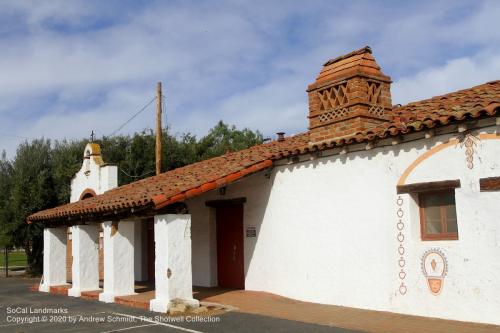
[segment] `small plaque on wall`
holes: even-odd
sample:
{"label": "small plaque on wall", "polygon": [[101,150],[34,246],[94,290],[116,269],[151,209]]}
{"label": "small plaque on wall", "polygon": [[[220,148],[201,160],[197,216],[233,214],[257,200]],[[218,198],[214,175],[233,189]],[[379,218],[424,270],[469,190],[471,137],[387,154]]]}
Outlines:
{"label": "small plaque on wall", "polygon": [[248,238],[252,237],[256,237],[256,228],[254,227],[247,227],[246,230],[246,237]]}

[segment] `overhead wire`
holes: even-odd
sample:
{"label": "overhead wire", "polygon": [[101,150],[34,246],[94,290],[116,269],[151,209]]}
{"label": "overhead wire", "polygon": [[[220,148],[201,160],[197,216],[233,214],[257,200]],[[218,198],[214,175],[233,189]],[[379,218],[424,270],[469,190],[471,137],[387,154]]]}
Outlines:
{"label": "overhead wire", "polygon": [[147,175],[154,173],[157,170],[152,170],[144,173],[141,175],[137,175],[139,176],[132,175],[128,173],[122,169],[120,169],[121,172],[127,176],[131,178],[141,178]]}
{"label": "overhead wire", "polygon": [[143,107],[126,121],[110,134],[110,137],[114,136],[114,135],[122,129],[135,118],[141,113],[147,109],[157,98],[158,97],[155,97],[152,99]]}
{"label": "overhead wire", "polygon": [[166,96],[162,94],[162,113],[164,116],[164,120],[165,120],[164,124],[163,128],[164,127],[166,131],[168,130],[167,119],[167,113],[165,111],[166,100]]}
{"label": "overhead wire", "polygon": [[[110,137],[114,136],[115,134],[123,128],[131,121],[141,113],[147,109],[156,99],[157,101],[157,97],[156,96],[152,99],[143,107],[131,117],[121,125],[114,131],[111,133]],[[140,175],[132,175],[124,170],[120,169],[121,172],[127,176],[131,178],[141,178],[155,172],[155,170],[152,170],[144,173]],[[166,99],[164,95],[161,96],[162,102]],[[164,107],[163,102],[162,105],[162,114],[164,111]],[[165,115],[165,122],[166,120],[166,113]]]}

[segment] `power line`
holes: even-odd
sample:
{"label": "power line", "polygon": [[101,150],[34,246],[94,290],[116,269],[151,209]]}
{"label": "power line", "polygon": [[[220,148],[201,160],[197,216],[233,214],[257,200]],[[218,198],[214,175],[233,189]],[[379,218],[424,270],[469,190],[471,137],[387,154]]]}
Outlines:
{"label": "power line", "polygon": [[135,176],[128,173],[122,169],[120,169],[121,172],[127,176],[131,178],[141,178],[147,175],[151,174],[155,172],[155,170],[152,170],[142,174],[143,175]]}
{"label": "power line", "polygon": [[167,113],[165,111],[166,99],[165,95],[162,94],[162,113],[164,116],[165,120],[164,125],[164,127],[167,131],[168,127],[167,118]]}
{"label": "power line", "polygon": [[131,121],[141,113],[151,104],[156,100],[156,97],[155,97],[151,100],[143,107],[136,113],[121,125],[114,131],[111,133],[110,137],[114,136],[115,134],[123,128]]}

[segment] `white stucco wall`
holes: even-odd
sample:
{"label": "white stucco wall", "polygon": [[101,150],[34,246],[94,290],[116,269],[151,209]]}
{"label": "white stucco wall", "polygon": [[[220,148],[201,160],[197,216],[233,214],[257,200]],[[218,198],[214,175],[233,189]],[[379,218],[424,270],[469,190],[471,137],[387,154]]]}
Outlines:
{"label": "white stucco wall", "polygon": [[114,297],[134,294],[135,248],[135,226],[140,222],[130,221],[111,222],[103,222],[104,244],[104,281],[103,292],[99,296],[99,300],[105,302],[114,302]]}
{"label": "white stucco wall", "polygon": [[190,202],[189,206],[192,217],[192,256],[193,278],[193,285],[198,286],[210,287],[217,286],[217,260],[216,237],[216,229],[215,210],[205,206],[204,202],[208,196],[203,196]]}
{"label": "white stucco wall", "polygon": [[43,264],[43,280],[39,287],[39,291],[50,292],[50,286],[62,285],[66,283],[66,227],[59,227],[57,228],[45,228],[43,232],[44,243]]}
{"label": "white stucco wall", "polygon": [[[406,143],[317,159],[313,161],[275,167],[269,179],[261,173],[246,178],[228,187],[224,197],[214,191],[188,201],[189,210],[192,215],[193,245],[193,284],[209,286],[216,284],[216,258],[215,225],[212,210],[204,205],[207,200],[247,197],[244,207],[244,227],[256,227],[257,238],[245,238],[245,289],[266,291],[306,301],[459,320],[500,324],[500,204],[500,192],[479,192],[479,178],[500,176],[500,140],[483,140],[477,144],[473,170],[468,169],[465,160],[465,147],[451,146],[436,153],[418,165],[408,177],[406,183],[461,179],[461,187],[455,191],[458,219],[459,241],[422,241],[420,237],[420,222],[416,204],[409,194],[402,195],[405,224],[405,263],[407,293],[403,295],[398,292],[401,283],[396,223],[398,222],[396,185],[402,174],[422,154],[457,135],[450,134]],[[445,254],[449,266],[440,295],[431,294],[421,268],[421,258],[425,251],[436,247]],[[499,127],[491,127],[481,131],[495,134]]]}
{"label": "white stucco wall", "polygon": [[150,301],[150,310],[160,312],[166,312],[168,309],[172,300],[179,300],[192,305],[198,304],[193,298],[192,293],[191,245],[191,216],[188,214],[167,214],[155,216],[154,226],[155,242],[155,298]]}
{"label": "white stucco wall", "polygon": [[82,166],[80,170],[75,175],[71,183],[71,191],[70,202],[75,202],[79,200],[82,193],[87,189],[92,189],[97,194],[101,194],[118,186],[117,170],[117,166],[104,163],[100,154],[100,149],[97,144],[89,143],[86,147],[84,152]]}
{"label": "white stucco wall", "polygon": [[93,224],[91,225],[78,225],[71,227],[72,231],[72,254],[73,258],[72,271],[72,287],[68,291],[69,296],[79,297],[82,291],[95,290],[99,289],[99,278],[98,255],[98,242],[99,232],[98,225]]}

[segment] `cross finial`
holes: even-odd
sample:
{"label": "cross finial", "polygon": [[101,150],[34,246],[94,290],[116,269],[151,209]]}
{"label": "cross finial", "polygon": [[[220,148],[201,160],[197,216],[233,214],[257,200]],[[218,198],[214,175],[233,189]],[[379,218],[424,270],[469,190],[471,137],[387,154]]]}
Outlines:
{"label": "cross finial", "polygon": [[91,142],[93,143],[94,142],[94,138],[95,134],[93,130],[91,132]]}

